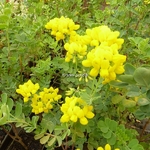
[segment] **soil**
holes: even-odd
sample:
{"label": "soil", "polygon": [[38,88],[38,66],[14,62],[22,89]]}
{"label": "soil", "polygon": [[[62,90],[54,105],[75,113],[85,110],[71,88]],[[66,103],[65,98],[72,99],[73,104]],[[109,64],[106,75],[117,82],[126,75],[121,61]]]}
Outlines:
{"label": "soil", "polygon": [[[0,150],[4,150],[7,148],[7,144],[8,146],[11,142],[13,140],[6,134],[4,130],[0,127]],[[5,125],[5,127],[4,128],[10,132],[12,135],[12,130],[11,130],[9,125]]]}
{"label": "soil", "polygon": [[[28,150],[43,150],[43,145],[41,145],[39,141],[34,139],[34,135],[32,133],[28,133],[22,132],[18,135],[22,138],[22,140],[26,146],[27,146]],[[19,143],[15,141],[12,143],[11,144],[6,150],[25,150],[25,148]]]}
{"label": "soil", "polygon": [[1,145],[4,138],[6,134],[3,130],[0,130],[0,145]]}

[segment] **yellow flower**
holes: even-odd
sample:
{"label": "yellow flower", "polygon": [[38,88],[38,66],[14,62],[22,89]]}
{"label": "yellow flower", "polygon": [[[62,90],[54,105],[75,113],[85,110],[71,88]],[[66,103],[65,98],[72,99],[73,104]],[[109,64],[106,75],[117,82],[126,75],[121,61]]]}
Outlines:
{"label": "yellow flower", "polygon": [[78,118],[81,118],[85,116],[84,112],[80,107],[80,109],[77,113]]}
{"label": "yellow flower", "polygon": [[[108,143],[107,145],[106,143],[105,148],[99,147],[98,146],[97,150],[111,150],[111,147]],[[121,150],[117,148],[116,148],[115,150]]]}
{"label": "yellow flower", "polygon": [[109,47],[111,46],[105,46],[104,44],[100,44],[102,45],[96,47],[96,48],[91,50],[87,55],[87,59],[86,59],[82,61],[82,65],[85,67],[90,67],[91,69],[89,73],[90,76],[94,77],[98,76],[99,73],[101,77],[104,78],[104,82],[102,83],[107,83],[111,81],[111,80],[115,80],[116,76],[116,74],[122,74],[125,70],[124,71],[124,66],[123,64],[126,60],[126,56],[119,54],[115,50],[116,47],[115,46]]}
{"label": "yellow flower", "polygon": [[100,72],[100,76],[104,78],[108,77],[109,75],[108,69],[101,69]]}
{"label": "yellow flower", "polygon": [[76,32],[73,32],[78,29],[79,29],[80,26],[75,24],[72,19],[66,18],[62,16],[63,17],[57,18],[55,18],[49,21],[45,26],[46,29],[51,30],[51,35],[54,35],[55,36],[57,41],[65,39],[65,35],[72,35]]}
{"label": "yellow flower", "polygon": [[22,85],[19,85],[19,89],[16,90],[17,93],[21,94],[24,98],[24,102],[30,101],[29,100],[30,96],[31,98],[31,102],[32,112],[36,114],[42,113],[43,112],[48,113],[49,109],[52,109],[53,107],[52,103],[55,101],[59,101],[57,100],[61,99],[61,95],[58,95],[59,90],[57,89],[59,88],[54,89],[53,87],[48,88],[50,89],[44,88],[44,90],[38,94],[36,94],[37,90],[39,89],[39,85],[38,83],[34,84],[33,84],[31,80],[28,80],[27,82]]}
{"label": "yellow flower", "polygon": [[73,122],[77,122],[78,117],[77,116],[73,114],[70,118],[71,121]]}
{"label": "yellow flower", "polygon": [[49,110],[53,108],[53,107],[52,103],[59,100],[60,98],[61,100],[61,95],[58,95],[58,91],[59,92],[58,88],[54,89],[53,87],[48,88],[50,89],[44,88],[44,90],[43,91],[38,94],[40,95],[35,94],[32,99],[32,105],[31,103],[32,108],[32,112],[36,114],[42,113],[43,112],[48,113]]}
{"label": "yellow flower", "polygon": [[60,108],[63,113],[63,114],[60,120],[62,122],[70,122],[68,121],[77,122],[79,118],[79,120],[82,125],[84,125],[88,124],[88,119],[92,119],[94,117],[94,113],[91,112],[93,108],[92,106],[87,105],[85,101],[84,101],[80,98],[73,96],[71,97],[67,97],[65,98],[65,102],[66,103],[62,104],[61,108]]}
{"label": "yellow flower", "polygon": [[61,117],[60,121],[63,122],[68,122],[69,120],[69,115],[65,114]]}
{"label": "yellow flower", "polygon": [[80,59],[81,59],[87,54],[86,50],[87,52],[87,47],[83,42],[81,38],[81,36],[76,33],[72,35],[70,35],[70,37],[69,42],[65,43],[64,47],[67,52],[66,54],[65,61],[67,62],[71,61],[72,58],[73,62],[76,62],[77,58]]}
{"label": "yellow flower", "polygon": [[[126,61],[126,56],[119,54],[119,50],[124,42],[124,39],[120,38],[118,38],[120,34],[118,31],[112,31],[109,27],[104,25],[90,29],[86,29],[85,35],[81,35],[77,34],[76,30],[81,26],[75,24],[72,19],[66,18],[62,16],[61,18],[55,18],[49,21],[45,26],[48,29],[52,30],[51,34],[55,36],[57,41],[62,40],[60,39],[65,39],[65,35],[69,35],[68,42],[64,43],[64,47],[66,51],[65,61],[68,62],[72,61],[73,63],[77,63],[82,61],[82,65],[90,70],[89,74],[91,77],[95,77],[99,75],[104,79],[103,84],[104,84],[116,79],[116,74],[121,74],[125,71],[123,63]],[[86,77],[84,81],[88,82],[88,77]],[[79,81],[83,80],[80,76]],[[93,48],[90,50],[89,46]]]}
{"label": "yellow flower", "polygon": [[89,74],[91,75],[89,76],[96,77],[98,75],[99,71],[98,69],[94,68],[92,68]]}
{"label": "yellow flower", "polygon": [[89,119],[90,119],[94,117],[94,113],[89,111],[84,115]]}
{"label": "yellow flower", "polygon": [[88,124],[88,121],[86,117],[82,117],[81,119],[80,117],[80,122],[83,126],[84,125]]}
{"label": "yellow flower", "polygon": [[38,83],[34,84],[33,84],[31,80],[28,80],[27,82],[22,85],[19,85],[19,89],[16,90],[17,93],[22,95],[24,98],[24,102],[26,102],[30,99],[28,98],[31,97],[31,95],[36,93],[39,88],[39,84]]}
{"label": "yellow flower", "polygon": [[91,67],[92,64],[91,64],[90,60],[83,60],[82,63],[83,66],[87,67]]}

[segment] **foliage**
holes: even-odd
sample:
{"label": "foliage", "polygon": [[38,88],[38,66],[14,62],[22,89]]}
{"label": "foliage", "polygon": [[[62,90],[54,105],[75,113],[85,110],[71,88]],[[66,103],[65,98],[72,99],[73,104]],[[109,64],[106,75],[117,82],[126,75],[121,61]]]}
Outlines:
{"label": "foliage", "polygon": [[[34,138],[42,143],[49,150],[60,147],[65,150],[70,149],[87,149],[92,150],[96,149],[101,150],[105,149],[136,150],[141,150],[148,149],[149,135],[146,130],[150,120],[150,68],[149,64],[150,60],[150,44],[148,36],[150,35],[149,24],[150,6],[149,1],[137,0],[88,0],[76,0],[78,1],[71,0],[68,2],[64,0],[29,0],[17,2],[0,2],[0,40],[0,96],[0,125],[4,125],[10,123],[14,123],[16,127],[22,127],[27,133],[32,132],[35,134]],[[136,122],[141,121],[146,120],[142,132],[140,132]]]}

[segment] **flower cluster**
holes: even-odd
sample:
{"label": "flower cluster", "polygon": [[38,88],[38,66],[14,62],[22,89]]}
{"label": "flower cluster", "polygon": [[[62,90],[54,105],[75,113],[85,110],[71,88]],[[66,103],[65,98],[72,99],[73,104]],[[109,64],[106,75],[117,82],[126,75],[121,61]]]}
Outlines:
{"label": "flower cluster", "polygon": [[87,105],[85,101],[80,98],[73,96],[71,97],[67,97],[65,98],[65,102],[61,107],[61,111],[63,112],[63,116],[62,116],[60,121],[63,122],[70,122],[68,121],[77,122],[79,118],[79,120],[82,125],[84,125],[88,124],[88,119],[90,119],[94,117],[94,113],[92,112],[93,108],[93,106],[89,105]]}
{"label": "flower cluster", "polygon": [[59,100],[61,97],[61,95],[58,95],[58,88],[54,89],[53,87],[48,88],[50,89],[44,88],[44,90],[43,91],[38,94],[40,95],[35,94],[32,99],[32,105],[31,103],[32,108],[32,112],[36,114],[43,113],[41,112],[47,113],[49,112],[47,111],[53,108],[53,107],[52,103]]}
{"label": "flower cluster", "polygon": [[119,34],[119,32],[117,31],[112,31],[106,26],[99,26],[101,27],[96,27],[92,29],[87,29],[86,32],[87,34],[84,38],[87,44],[89,44],[95,47],[90,51],[88,52],[87,57],[86,59],[82,61],[82,65],[85,67],[91,67],[90,76],[95,77],[96,77],[99,73],[101,77],[105,79],[103,83],[107,83],[111,81],[116,79],[116,74],[121,74],[124,72],[124,68],[123,64],[126,60],[126,56],[119,54],[118,50],[120,49],[122,44],[123,44],[124,40],[120,38],[118,38]]}
{"label": "flower cluster", "polygon": [[[105,148],[99,147],[98,146],[97,150],[111,150],[111,147],[108,143],[107,145],[106,143]],[[116,148],[115,150],[121,150],[117,148]]]}
{"label": "flower cluster", "polygon": [[74,35],[76,33],[75,30],[79,29],[80,26],[75,24],[72,19],[66,18],[62,16],[61,18],[55,18],[49,21],[45,26],[46,29],[53,30],[50,32],[52,33],[50,34],[55,36],[57,41],[65,39],[65,35]]}
{"label": "flower cluster", "polygon": [[57,41],[65,39],[65,35],[69,35],[69,41],[66,43],[65,43],[64,47],[66,50],[67,51],[65,61],[69,63],[72,58],[73,62],[76,62],[76,57],[83,58],[84,55],[86,55],[87,46],[83,43],[81,39],[82,37],[78,34],[77,34],[75,30],[79,29],[80,26],[75,24],[72,19],[66,18],[62,16],[61,18],[55,18],[51,20],[45,25],[46,29],[51,29],[51,35],[53,35],[55,36]]}
{"label": "flower cluster", "polygon": [[109,27],[104,25],[101,26],[92,28],[93,29],[88,29],[87,28],[86,33],[83,37],[83,39],[86,44],[90,44],[92,46],[96,46],[94,47],[101,45],[99,44],[103,43],[108,46],[110,46],[114,44],[115,44],[119,47],[116,49],[120,49],[122,44],[123,44],[124,40],[120,38],[118,38],[119,34],[119,32],[117,31],[111,31]]}
{"label": "flower cluster", "polygon": [[43,112],[48,113],[48,110],[52,109],[53,107],[52,103],[59,100],[60,98],[61,100],[61,95],[58,95],[58,90],[59,92],[58,88],[54,89],[53,87],[48,88],[50,89],[44,88],[44,90],[43,91],[38,93],[37,95],[36,93],[37,91],[40,87],[38,83],[34,84],[33,84],[31,80],[28,80],[27,82],[22,85],[19,85],[19,89],[16,90],[17,93],[21,94],[24,98],[24,102],[28,102],[29,100],[29,98],[31,98],[31,102],[32,110],[33,113],[38,114]]}
{"label": "flower cluster", "polygon": [[24,102],[28,102],[29,98],[30,96],[31,98],[31,94],[35,94],[39,88],[40,88],[38,83],[34,84],[33,84],[31,80],[28,80],[27,82],[22,85],[19,85],[19,89],[16,90],[17,93],[22,95],[24,98]]}
{"label": "flower cluster", "polygon": [[70,62],[72,59],[74,64],[77,60],[78,57],[82,62],[83,66],[91,69],[89,73],[90,76],[95,77],[99,75],[104,79],[103,84],[104,84],[116,79],[116,74],[122,74],[124,71],[124,66],[123,64],[126,60],[126,56],[124,55],[119,54],[119,50],[124,42],[124,40],[120,38],[118,38],[120,33],[117,31],[111,31],[109,27],[102,25],[104,26],[95,27],[91,29],[87,29],[85,35],[80,35],[73,30],[78,30],[79,26],[80,25],[75,25],[75,24],[71,19],[62,17],[60,18],[55,18],[46,24],[46,28],[48,29],[52,29],[52,30],[51,34],[56,36],[56,40],[64,39],[65,35],[69,35],[69,41],[64,44],[64,47],[67,51],[65,59],[66,62]]}
{"label": "flower cluster", "polygon": [[74,64],[76,61],[76,57],[79,57],[77,58],[82,59],[84,55],[85,56],[87,53],[87,45],[83,42],[82,37],[81,35],[80,37],[80,35],[76,33],[76,34],[70,36],[69,42],[65,43],[64,47],[66,50],[67,51],[65,60],[66,62],[70,62],[72,58],[73,62]]}

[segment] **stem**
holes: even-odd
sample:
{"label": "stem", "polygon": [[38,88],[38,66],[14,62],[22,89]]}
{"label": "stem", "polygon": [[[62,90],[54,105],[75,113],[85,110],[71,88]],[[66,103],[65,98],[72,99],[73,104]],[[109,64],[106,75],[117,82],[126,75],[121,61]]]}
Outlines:
{"label": "stem", "polygon": [[22,83],[23,79],[23,75],[22,77],[23,71],[22,59],[21,54],[19,58],[20,70],[20,80]]}
{"label": "stem", "polygon": [[12,127],[13,131],[15,134],[15,139],[14,140],[20,143],[25,149],[26,150],[28,150],[27,146],[26,146],[22,140],[22,139],[18,134],[18,132],[15,125],[12,123]]}
{"label": "stem", "polygon": [[59,6],[57,1],[56,3],[56,9],[58,17],[60,17]]}
{"label": "stem", "polygon": [[27,125],[30,126],[31,126],[31,124],[26,122],[27,121],[25,121],[21,119],[16,118],[16,117],[11,114],[9,115],[15,119],[16,120],[8,121],[9,123],[16,122],[22,123]]}
{"label": "stem", "polygon": [[49,135],[51,137],[55,137],[55,135],[49,133],[45,133],[45,135]]}
{"label": "stem", "polygon": [[13,140],[20,143],[25,149],[25,150],[29,150],[28,149],[24,143],[23,142],[21,137],[19,137],[18,132],[14,124],[12,122],[11,127],[12,125],[12,129],[15,135],[14,136],[10,134],[10,132],[6,130],[2,125],[2,127],[5,133],[9,135]]}
{"label": "stem", "polygon": [[64,145],[63,147],[63,143],[61,146],[63,150],[65,150]]}
{"label": "stem", "polygon": [[[132,8],[130,0],[126,0],[124,4],[125,7],[128,7],[128,4],[130,8],[131,6]],[[132,21],[129,21],[128,24],[125,24],[124,28],[126,28],[127,33],[128,33],[130,26],[130,22]],[[125,14],[129,17],[127,18],[131,18],[132,14],[133,13],[129,10],[127,14]]]}
{"label": "stem", "polygon": [[7,27],[6,34],[7,42],[8,52],[9,50],[8,56],[10,56],[10,41],[9,36],[8,29]]}
{"label": "stem", "polygon": [[72,150],[74,150],[74,143],[72,146]]}
{"label": "stem", "polygon": [[134,30],[138,30],[138,28],[139,24],[144,17],[144,16],[143,14],[141,18],[139,18],[139,20],[137,22],[135,27]]}
{"label": "stem", "polygon": [[67,146],[68,137],[67,135],[65,139],[66,141],[65,150],[67,150],[68,144]]}
{"label": "stem", "polygon": [[82,9],[85,10],[88,8],[88,1],[87,0],[83,0],[82,3]]}
{"label": "stem", "polygon": [[96,90],[97,90],[99,85],[100,85],[101,79],[102,78],[99,78],[97,83],[95,88],[93,84],[93,87],[92,88],[94,89],[92,93],[92,98],[94,94],[95,96]]}
{"label": "stem", "polygon": [[[8,29],[7,27],[6,34],[7,43],[8,51],[8,55],[7,58],[8,56],[8,60],[9,62],[10,54],[10,41],[9,36]],[[11,69],[9,66],[8,71],[8,75]]]}
{"label": "stem", "polygon": [[142,138],[146,129],[146,128],[150,122],[150,117],[146,122],[144,126],[140,135],[139,141],[141,141]]}

